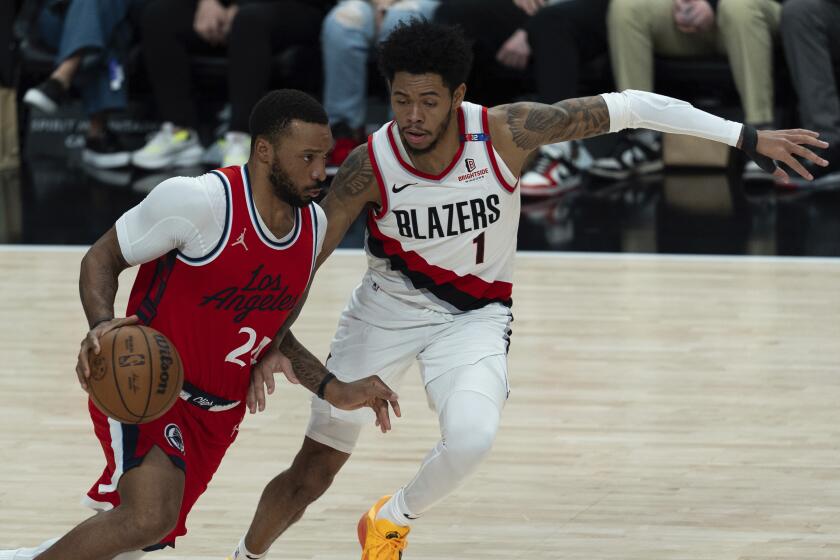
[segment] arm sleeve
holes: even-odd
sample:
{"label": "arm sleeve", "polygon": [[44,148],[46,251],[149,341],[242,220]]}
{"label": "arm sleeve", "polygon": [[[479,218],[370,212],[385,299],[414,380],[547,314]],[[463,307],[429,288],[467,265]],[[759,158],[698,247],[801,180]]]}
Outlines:
{"label": "arm sleeve", "polygon": [[[116,222],[117,236],[123,256],[129,265],[136,265],[153,260],[175,249],[192,258],[199,258],[210,253],[219,241],[223,232],[226,198],[225,192],[220,180],[211,174],[198,177],[174,177],[161,182],[142,202],[125,213]],[[220,196],[223,204],[219,205]]]}
{"label": "arm sleeve", "polygon": [[624,92],[601,94],[608,107],[610,118],[610,132],[616,132],[629,128],[646,128],[658,131],[699,137],[727,144],[733,147],[737,146],[743,124],[726,120],[695,108],[690,104],[684,101],[652,93],[634,90],[625,90]]}
{"label": "arm sleeve", "polygon": [[316,260],[320,254],[324,243],[328,224],[325,212],[316,202],[314,205],[317,222],[317,234],[315,256]]}

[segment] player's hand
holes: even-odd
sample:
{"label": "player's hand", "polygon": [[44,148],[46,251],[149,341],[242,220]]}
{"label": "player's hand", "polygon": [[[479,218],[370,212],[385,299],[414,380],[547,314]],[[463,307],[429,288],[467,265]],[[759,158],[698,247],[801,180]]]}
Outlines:
{"label": "player's hand", "polygon": [[496,59],[503,65],[517,69],[525,69],[531,54],[531,50],[528,41],[527,31],[519,29],[512,34],[497,52]]}
{"label": "player's hand", "polygon": [[532,16],[544,6],[546,0],[513,0],[513,2],[516,6],[525,11],[528,16]]}
{"label": "player's hand", "polygon": [[389,404],[393,409],[395,416],[400,417],[401,413],[398,401],[398,395],[389,388],[378,376],[373,375],[354,382],[345,383],[338,379],[334,379],[326,385],[324,392],[324,399],[337,408],[345,410],[353,410],[365,407],[371,407],[376,415],[376,424],[384,434],[391,429],[389,413]]}
{"label": "player's hand", "polygon": [[[804,146],[811,146],[823,149],[829,147],[828,143],[818,139],[819,134],[810,130],[798,129],[791,130],[765,131],[758,131],[758,137],[756,149],[758,153],[778,162],[782,162],[805,179],[812,180],[812,176],[798,160],[797,157],[808,160],[822,167],[826,167],[830,163]],[[788,175],[781,167],[777,167],[773,174],[777,178],[784,180],[790,179]]]}
{"label": "player's hand", "polygon": [[196,9],[193,26],[196,33],[210,43],[214,45],[222,43],[225,37],[224,30],[227,19],[227,11],[218,0],[200,0]]}
{"label": "player's hand", "polygon": [[105,333],[122,326],[135,324],[139,322],[139,318],[135,315],[124,318],[116,318],[106,321],[100,323],[90,330],[80,344],[80,349],[77,360],[76,371],[79,382],[84,391],[88,392],[88,380],[90,376],[89,352],[92,350],[96,356],[100,353],[101,349],[99,340]]}
{"label": "player's hand", "polygon": [[300,384],[295,375],[290,359],[278,349],[273,347],[268,350],[251,371],[251,380],[246,399],[246,404],[251,414],[255,414],[258,411],[262,412],[265,408],[266,394],[271,395],[275,389],[275,373],[282,372],[290,383]]}

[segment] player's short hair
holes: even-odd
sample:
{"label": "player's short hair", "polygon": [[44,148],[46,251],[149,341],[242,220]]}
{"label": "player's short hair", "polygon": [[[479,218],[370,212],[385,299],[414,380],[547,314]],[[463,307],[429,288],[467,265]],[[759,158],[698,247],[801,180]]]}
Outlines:
{"label": "player's short hair", "polygon": [[293,89],[272,90],[265,95],[256,103],[251,112],[249,120],[249,130],[252,137],[263,136],[268,138],[271,142],[275,142],[284,134],[292,120],[299,120],[307,123],[322,124],[328,124],[328,116],[323,106],[309,94]]}
{"label": "player's short hair", "polygon": [[459,27],[438,24],[415,18],[406,23],[400,23],[380,45],[378,52],[379,69],[389,84],[393,82],[396,72],[407,72],[413,74],[422,74],[431,73],[440,75],[443,82],[451,92],[461,84],[466,82],[471,68],[473,59],[472,46]]}

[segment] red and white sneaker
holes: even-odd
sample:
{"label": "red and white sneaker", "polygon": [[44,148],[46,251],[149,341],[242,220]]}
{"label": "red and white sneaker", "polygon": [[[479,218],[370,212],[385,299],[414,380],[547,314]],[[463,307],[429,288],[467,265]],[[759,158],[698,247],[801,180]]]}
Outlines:
{"label": "red and white sneaker", "polygon": [[575,162],[575,153],[578,148],[570,141],[541,147],[537,156],[529,170],[524,173],[520,180],[521,195],[531,197],[546,197],[555,196],[578,188],[581,184],[582,174]]}

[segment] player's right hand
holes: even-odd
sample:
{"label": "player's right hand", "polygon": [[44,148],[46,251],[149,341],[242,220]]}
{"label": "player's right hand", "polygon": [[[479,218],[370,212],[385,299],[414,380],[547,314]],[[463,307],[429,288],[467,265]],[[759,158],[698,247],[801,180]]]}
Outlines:
{"label": "player's right hand", "polygon": [[82,389],[88,392],[88,385],[87,381],[90,376],[90,368],[88,356],[91,349],[97,356],[101,350],[99,340],[103,335],[111,330],[122,326],[135,324],[139,322],[139,318],[135,315],[132,316],[124,318],[116,318],[99,323],[95,327],[90,330],[80,344],[80,350],[77,360],[76,373]]}
{"label": "player's right hand", "polygon": [[398,401],[398,395],[387,386],[377,374],[352,382],[343,382],[336,378],[326,385],[324,393],[324,399],[334,407],[345,410],[353,410],[365,407],[370,407],[376,415],[376,424],[384,434],[391,429],[389,413],[389,404],[398,418],[402,415]]}
{"label": "player's right hand", "polygon": [[274,373],[281,371],[292,384],[300,384],[294,373],[290,359],[278,349],[273,347],[269,349],[252,369],[250,383],[246,399],[246,404],[251,414],[255,414],[258,411],[262,412],[265,408],[266,394],[273,394],[275,387]]}

